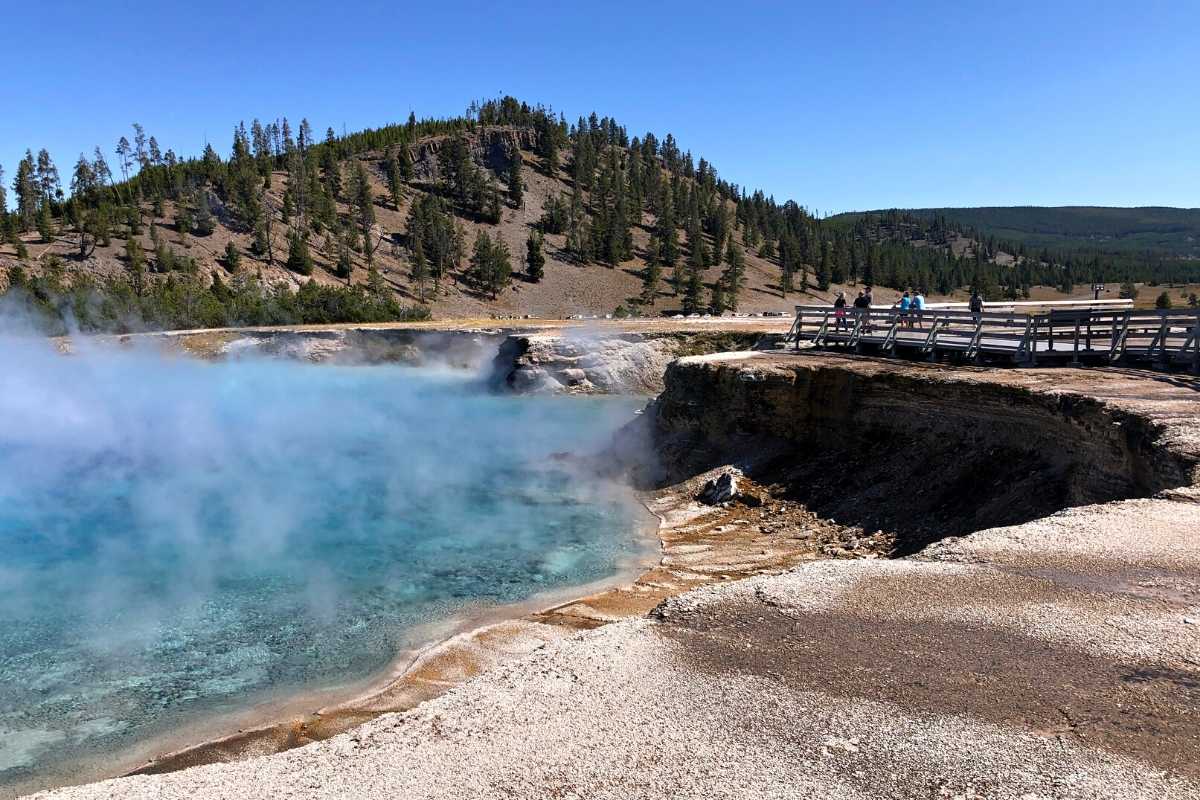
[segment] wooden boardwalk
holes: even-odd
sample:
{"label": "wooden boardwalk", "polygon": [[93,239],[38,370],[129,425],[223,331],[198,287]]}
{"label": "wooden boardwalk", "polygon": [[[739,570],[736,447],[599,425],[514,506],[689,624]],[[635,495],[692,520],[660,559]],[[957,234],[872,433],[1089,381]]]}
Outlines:
{"label": "wooden boardwalk", "polygon": [[896,308],[866,311],[847,307],[841,316],[828,306],[795,306],[796,316],[787,340],[798,348],[801,341],[809,341],[820,347],[839,347],[857,351],[918,355],[930,358],[952,357],[975,362],[1005,362],[1025,365],[1121,363],[1138,362],[1155,366],[1187,368],[1200,373],[1200,309],[1172,310],[1148,310],[1100,308],[1055,309],[1042,314],[1026,314],[1015,311],[985,311],[978,314],[963,310],[933,309],[903,314]]}

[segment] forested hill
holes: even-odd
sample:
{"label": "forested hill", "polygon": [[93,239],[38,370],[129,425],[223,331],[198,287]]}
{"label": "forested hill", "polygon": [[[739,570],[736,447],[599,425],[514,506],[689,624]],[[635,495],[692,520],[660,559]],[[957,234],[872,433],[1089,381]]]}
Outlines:
{"label": "forested hill", "polygon": [[968,230],[1035,248],[1092,248],[1100,252],[1153,252],[1168,255],[1200,258],[1200,208],[1138,207],[1132,208],[1076,206],[1054,207],[1016,206],[1012,207],[939,208],[910,210],[915,215],[929,219],[940,217]]}
{"label": "forested hill", "polygon": [[892,211],[818,219],[796,200],[782,202],[724,178],[711,163],[683,148],[670,133],[631,135],[618,120],[593,114],[570,123],[560,114],[507,97],[474,104],[459,118],[417,120],[337,136],[331,129],[317,137],[306,119],[293,126],[286,118],[232,125],[229,148],[183,159],[139,125],[108,147],[97,146],[61,172],[48,151],[32,146],[0,187],[0,293],[59,331],[72,322],[87,330],[374,321],[441,316],[720,313],[787,309],[794,301],[830,302],[834,289],[869,283],[894,289],[915,285],[944,296],[978,286],[987,296],[1024,296],[1039,283],[1068,291],[1088,281],[1196,281],[1200,262],[1157,251],[1038,249],[983,233],[946,215]]}

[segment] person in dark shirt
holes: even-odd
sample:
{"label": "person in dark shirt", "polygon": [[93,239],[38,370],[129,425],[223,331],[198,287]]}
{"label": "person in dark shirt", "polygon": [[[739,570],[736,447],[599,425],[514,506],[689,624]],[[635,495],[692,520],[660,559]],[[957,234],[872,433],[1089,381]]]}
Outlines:
{"label": "person in dark shirt", "polygon": [[984,302],[978,290],[974,290],[970,298],[969,305],[969,309],[974,316],[975,321],[978,322],[984,309]]}
{"label": "person in dark shirt", "polygon": [[846,329],[846,310],[847,304],[844,291],[838,291],[834,304],[836,324],[837,329]]}

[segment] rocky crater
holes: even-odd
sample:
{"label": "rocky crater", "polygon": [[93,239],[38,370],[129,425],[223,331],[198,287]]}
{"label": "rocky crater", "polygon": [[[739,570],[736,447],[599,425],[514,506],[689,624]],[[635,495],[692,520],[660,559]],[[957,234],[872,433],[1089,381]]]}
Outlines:
{"label": "rocky crater", "polygon": [[1195,412],[1194,400],[1173,387],[1156,400],[1153,380],[1114,372],[1071,370],[986,371],[827,355],[746,353],[682,358],[667,367],[664,392],[622,436],[616,452],[646,488],[670,485],[721,465],[733,464],[778,496],[793,500],[818,514],[871,533],[880,529],[894,535],[896,555],[911,553],[938,539],[1039,518],[1064,508],[1165,492],[1190,494],[1200,459],[1200,436],[1174,422]]}

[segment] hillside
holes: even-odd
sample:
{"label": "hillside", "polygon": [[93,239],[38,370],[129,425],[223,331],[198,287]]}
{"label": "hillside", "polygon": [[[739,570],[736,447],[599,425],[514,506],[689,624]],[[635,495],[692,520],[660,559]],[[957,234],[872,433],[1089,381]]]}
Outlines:
{"label": "hillside", "polygon": [[[1034,286],[1047,285],[1068,293],[1093,280],[1194,280],[1200,264],[1140,255],[1026,253],[1033,236],[1167,237],[1183,256],[1200,212],[1148,208],[1122,216],[1117,209],[940,209],[843,215],[820,221],[792,200],[782,204],[721,178],[711,164],[681,149],[672,136],[631,136],[614,119],[592,116],[571,125],[548,109],[505,98],[474,105],[463,118],[416,121],[317,140],[305,120],[294,137],[287,120],[236,126],[227,158],[210,146],[200,158],[181,160],[135,125],[135,145],[122,138],[116,149],[120,182],[98,146],[92,159],[79,156],[66,193],[49,153],[27,154],[13,181],[14,210],[0,212],[0,284],[41,319],[103,330],[458,317],[760,312],[786,310],[795,302],[831,300],[836,289],[877,283],[881,302],[906,286],[920,286],[933,296],[956,296],[977,285],[989,296],[1029,296]],[[529,261],[531,247],[543,257],[540,269]],[[990,230],[1020,233],[1000,240]]]}
{"label": "hillside", "polygon": [[[93,327],[126,328],[224,324],[219,314],[199,310],[191,317],[176,307],[159,314],[120,313],[93,307],[111,298],[112,285],[134,283],[129,242],[143,254],[142,294],[171,281],[175,293],[196,287],[207,304],[213,285],[226,292],[240,280],[297,291],[303,286],[381,288],[399,302],[402,314],[450,317],[607,315],[617,311],[653,315],[683,310],[686,286],[672,280],[672,262],[649,252],[654,248],[654,199],[630,219],[628,251],[611,263],[571,251],[571,231],[558,232],[545,221],[547,206],[556,200],[566,205],[576,185],[577,155],[550,164],[545,156],[544,133],[529,124],[488,124],[473,120],[407,124],[393,147],[372,147],[327,159],[329,149],[349,150],[374,133],[353,134],[345,147],[331,139],[309,150],[308,157],[269,152],[256,200],[260,221],[256,227],[238,207],[237,191],[228,175],[238,156],[220,163],[213,153],[193,162],[144,166],[145,181],[113,186],[110,200],[95,203],[106,218],[102,233],[80,228],[72,202],[42,204],[53,217],[46,237],[35,228],[21,231],[17,212],[7,215],[14,232],[0,247],[0,291],[15,279],[48,302],[80,312],[79,298],[67,303],[55,295],[87,294],[83,309]],[[730,242],[742,260],[736,307],[745,312],[786,309],[796,297],[783,297],[779,264],[734,240],[733,230],[723,230],[718,244],[713,233],[699,231],[707,264],[699,267],[700,297],[707,311],[712,290],[726,270]],[[415,275],[414,206],[435,201],[453,225],[455,253],[440,282]],[[659,157],[655,166],[674,199],[695,195],[693,229],[704,217],[734,218],[734,202],[717,197],[715,186],[699,187],[692,164],[672,149]],[[480,233],[506,248],[513,275],[495,295],[478,283],[472,263],[473,247]],[[496,220],[470,201],[457,198],[445,151],[459,141],[464,145],[481,194],[495,204]],[[305,159],[324,186],[339,182],[342,191],[329,191],[330,208],[323,214],[314,209],[301,221],[297,196]],[[534,231],[544,231],[544,276],[534,281],[526,273],[527,242]],[[367,182],[371,220],[361,228],[362,212],[349,192],[359,165]],[[303,227],[311,268],[289,265],[289,234]],[[397,198],[390,181],[389,163],[401,148],[406,171]],[[653,292],[645,290],[647,260],[658,261],[665,272]],[[116,205],[124,191],[138,196],[134,224],[118,222],[132,212]],[[580,192],[588,207],[577,224],[588,227],[595,210],[591,192]],[[561,124],[553,126],[563,145],[581,138]],[[692,249],[679,240],[674,264],[680,268]],[[519,205],[510,191],[514,167],[523,187]],[[214,179],[206,174],[206,160],[225,174]],[[627,140],[621,148],[626,169],[631,149]],[[255,250],[265,230],[267,253]],[[305,318],[266,321],[337,321]],[[832,296],[826,291],[811,297],[824,300]],[[672,171],[666,159],[680,159]]]}

